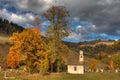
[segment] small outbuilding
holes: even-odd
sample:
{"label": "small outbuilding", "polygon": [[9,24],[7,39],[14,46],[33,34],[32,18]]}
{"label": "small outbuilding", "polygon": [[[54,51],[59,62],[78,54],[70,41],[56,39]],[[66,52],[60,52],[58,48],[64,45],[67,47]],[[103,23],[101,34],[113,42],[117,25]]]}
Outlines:
{"label": "small outbuilding", "polygon": [[83,51],[80,51],[79,55],[78,53],[71,54],[68,59],[67,69],[68,73],[75,74],[84,74],[84,58]]}

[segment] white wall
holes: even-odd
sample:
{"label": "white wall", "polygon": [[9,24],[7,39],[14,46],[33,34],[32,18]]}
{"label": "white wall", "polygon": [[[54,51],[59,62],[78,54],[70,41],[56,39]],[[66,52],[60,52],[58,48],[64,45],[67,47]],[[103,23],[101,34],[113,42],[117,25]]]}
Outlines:
{"label": "white wall", "polygon": [[[82,65],[69,65],[67,66],[68,70],[68,73],[75,74],[84,74],[84,66]],[[76,71],[75,69],[76,66]]]}

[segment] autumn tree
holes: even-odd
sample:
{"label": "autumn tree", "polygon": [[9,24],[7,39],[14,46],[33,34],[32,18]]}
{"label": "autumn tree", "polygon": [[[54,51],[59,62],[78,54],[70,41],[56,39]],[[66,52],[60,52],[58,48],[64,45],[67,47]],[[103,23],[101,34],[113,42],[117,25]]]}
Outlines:
{"label": "autumn tree", "polygon": [[[14,43],[16,42],[12,42],[15,41],[19,40],[18,39],[17,37],[19,37],[19,33],[17,32],[13,34],[15,36],[13,37],[10,37],[10,41],[13,45],[10,49],[8,55],[7,56],[7,60],[6,58],[7,62],[7,66],[10,68],[17,68],[15,67],[19,66],[20,61],[20,57],[21,49],[20,51],[21,43],[22,42],[18,42],[15,46]],[[14,40],[12,41],[11,38]]]}
{"label": "autumn tree", "polygon": [[10,50],[7,56],[7,65],[8,67],[13,69],[14,68],[18,67],[20,62],[20,52],[22,51],[19,50],[19,46],[12,46],[10,49]]}
{"label": "autumn tree", "polygon": [[36,28],[33,29],[29,28],[27,30],[26,28],[23,32],[19,33],[14,33],[11,37],[10,39],[11,41],[15,46],[20,45],[19,49],[24,53],[25,53],[27,57],[25,61],[27,70],[30,72],[39,72],[43,73],[47,71],[49,67],[48,52],[46,49],[47,49],[46,47],[46,43],[42,40],[40,31]]}
{"label": "autumn tree", "polygon": [[120,69],[120,54],[119,53],[113,57],[114,65],[114,67]]}
{"label": "autumn tree", "polygon": [[96,59],[92,61],[91,62],[89,66],[90,69],[94,70],[98,65],[100,61]]}
{"label": "autumn tree", "polygon": [[114,70],[114,62],[112,56],[110,59],[110,68],[113,72]]}
{"label": "autumn tree", "polygon": [[[51,45],[52,48],[49,48],[49,50],[51,54],[51,59],[53,60],[50,60],[51,66],[52,67],[52,66],[55,61],[55,60],[59,60],[59,57],[61,60],[62,56],[61,54],[62,52],[60,51],[64,49],[62,48],[61,46],[65,45],[64,46],[66,45],[62,44],[62,39],[67,36],[69,35],[68,24],[67,17],[68,19],[69,15],[68,12],[65,7],[61,6],[52,6],[51,8],[47,10],[48,11],[44,13],[43,16],[45,18],[50,21],[50,26],[48,27],[49,29],[45,32],[47,32],[47,36],[49,39],[48,45]],[[65,47],[64,50],[66,48],[68,47]],[[66,55],[65,53],[64,55]],[[50,69],[52,70],[52,68]]]}
{"label": "autumn tree", "polygon": [[48,49],[49,54],[50,68],[51,73],[52,72],[54,67],[54,71],[61,71],[66,69],[65,66],[65,62],[67,62],[67,55],[65,54],[69,53],[70,53],[70,52],[69,48],[65,45],[62,43],[58,45],[60,46],[57,46],[57,48],[56,53],[58,54],[54,54],[54,48],[55,50],[54,45],[54,44],[51,40],[51,43],[50,40],[47,47]]}
{"label": "autumn tree", "polygon": [[43,14],[43,18],[44,17],[49,20],[51,25],[49,27],[48,31],[47,31],[50,38],[52,38],[56,41],[59,41],[63,38],[69,35],[68,24],[67,18],[69,17],[68,11],[67,11],[65,7],[61,6],[53,6],[49,9],[48,10],[47,12]]}

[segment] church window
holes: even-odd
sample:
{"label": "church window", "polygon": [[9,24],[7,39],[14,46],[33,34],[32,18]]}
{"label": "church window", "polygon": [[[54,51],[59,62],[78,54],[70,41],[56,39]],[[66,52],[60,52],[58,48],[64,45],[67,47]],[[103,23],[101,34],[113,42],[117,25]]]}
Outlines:
{"label": "church window", "polygon": [[74,70],[75,71],[77,71],[77,67],[75,65]]}

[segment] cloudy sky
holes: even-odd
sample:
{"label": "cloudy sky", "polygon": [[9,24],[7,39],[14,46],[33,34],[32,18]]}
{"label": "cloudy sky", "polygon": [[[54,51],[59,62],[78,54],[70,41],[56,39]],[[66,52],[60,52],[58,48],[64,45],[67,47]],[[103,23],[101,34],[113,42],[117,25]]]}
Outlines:
{"label": "cloudy sky", "polygon": [[[13,22],[23,26],[24,27],[30,27],[36,16],[40,18],[42,13],[43,13],[47,10],[53,5],[61,5],[66,7],[69,12],[71,17],[70,18],[69,20],[71,24],[70,25],[70,29],[72,29],[72,31],[68,37],[66,39],[67,41],[80,42],[78,41],[90,40],[101,39],[105,40],[110,39],[120,39],[120,0],[0,0],[0,17],[7,19],[10,21],[14,21]],[[45,26],[50,23],[47,21],[42,21],[42,25]]]}

